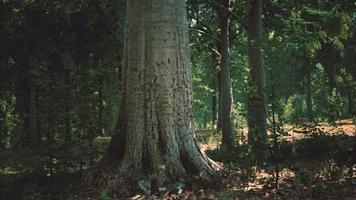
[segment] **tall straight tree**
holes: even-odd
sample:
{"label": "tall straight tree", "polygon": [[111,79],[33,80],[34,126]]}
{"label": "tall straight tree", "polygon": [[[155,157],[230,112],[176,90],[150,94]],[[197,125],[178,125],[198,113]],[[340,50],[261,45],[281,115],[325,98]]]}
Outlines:
{"label": "tall straight tree", "polygon": [[222,131],[222,149],[228,152],[232,148],[234,144],[233,125],[231,117],[232,115],[232,91],[230,69],[230,63],[229,40],[229,24],[230,14],[229,10],[230,4],[230,0],[214,0],[217,1],[213,4],[217,11],[219,20],[220,36],[219,50],[221,57],[220,71],[219,75],[220,99],[220,106],[219,121],[220,127]]}
{"label": "tall straight tree", "polygon": [[261,17],[262,13],[262,0],[250,0],[249,24],[248,25],[248,52],[250,72],[250,90],[248,102],[248,124],[249,128],[248,139],[249,144],[253,145],[257,149],[264,144],[267,139],[266,121],[265,110],[266,110],[265,105],[266,94],[265,93],[265,70],[263,66],[263,62],[261,46],[262,34],[262,21]]}
{"label": "tall straight tree", "polygon": [[313,120],[313,108],[312,89],[312,75],[313,69],[314,67],[309,58],[306,57],[305,59],[306,59],[305,63],[303,67],[303,73],[305,81],[304,80],[305,88],[306,99],[307,111],[307,117],[309,122],[312,122]]}
{"label": "tall straight tree", "polygon": [[[2,124],[4,124],[3,120],[5,117],[4,118],[5,112],[2,110],[0,110],[0,120],[1,118],[0,123],[1,121],[0,126],[0,150],[3,150],[5,147],[5,137],[6,139],[5,130],[6,132],[4,125]],[[0,97],[2,97],[1,95]]]}
{"label": "tall straight tree", "polygon": [[214,164],[200,149],[194,134],[192,107],[192,92],[191,69],[188,41],[188,27],[185,0],[128,0],[127,5],[124,45],[123,79],[122,100],[118,132],[112,139],[106,153],[96,168],[88,174],[83,182],[84,194],[87,188],[95,188],[97,193],[104,190],[120,194],[134,189],[144,180],[145,185],[156,187],[182,180],[188,180],[192,177],[198,177],[204,181],[211,182],[218,178]]}

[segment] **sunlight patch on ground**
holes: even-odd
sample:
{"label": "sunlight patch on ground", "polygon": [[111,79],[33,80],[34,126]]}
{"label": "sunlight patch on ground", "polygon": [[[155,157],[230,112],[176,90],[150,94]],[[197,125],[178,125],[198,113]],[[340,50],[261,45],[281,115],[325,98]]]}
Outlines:
{"label": "sunlight patch on ground", "polygon": [[0,174],[9,175],[19,174],[21,172],[15,169],[10,167],[7,167],[3,169],[0,169]]}

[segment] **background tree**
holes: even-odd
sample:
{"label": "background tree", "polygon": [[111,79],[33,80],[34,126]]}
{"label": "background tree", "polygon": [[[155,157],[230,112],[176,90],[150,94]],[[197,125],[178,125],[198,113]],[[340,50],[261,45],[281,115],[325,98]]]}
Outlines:
{"label": "background tree", "polygon": [[249,133],[248,138],[249,144],[253,145],[255,149],[262,148],[267,141],[266,114],[266,99],[265,76],[265,70],[263,65],[262,46],[262,0],[251,0],[250,3],[251,7],[249,12],[248,37],[248,51],[250,71],[250,91],[248,103],[249,114],[248,119]]}

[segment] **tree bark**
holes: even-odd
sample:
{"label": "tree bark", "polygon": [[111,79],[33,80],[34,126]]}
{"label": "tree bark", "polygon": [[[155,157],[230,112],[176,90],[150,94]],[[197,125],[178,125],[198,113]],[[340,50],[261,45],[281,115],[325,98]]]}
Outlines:
{"label": "tree bark", "polygon": [[307,66],[305,77],[306,75],[306,94],[307,100],[306,98],[307,108],[307,113],[308,121],[311,122],[312,122],[314,118],[313,117],[313,110],[312,105],[313,107],[312,100],[312,81],[311,76],[312,70],[312,66],[307,65],[309,66]]}
{"label": "tree bark", "polygon": [[21,89],[23,89],[24,96],[22,98],[23,114],[24,112],[23,122],[22,127],[23,125],[23,134],[20,143],[20,147],[32,147],[37,148],[39,144],[39,138],[37,126],[37,98],[36,87],[31,78],[30,72],[28,72],[28,77],[27,77],[23,80],[21,84],[23,84]]}
{"label": "tree bark", "polygon": [[62,122],[64,126],[61,130],[64,134],[64,140],[66,145],[70,144],[72,139],[72,133],[71,128],[72,130],[71,115],[70,116],[71,108],[71,103],[72,97],[70,77],[70,65],[67,61],[68,57],[66,57],[66,54],[62,52],[62,54],[57,52],[48,52],[48,54],[51,59],[52,68],[54,72],[56,79],[58,90],[56,98],[60,99],[59,104],[59,109],[60,109],[57,113],[59,118]]}
{"label": "tree bark", "polygon": [[[5,148],[5,131],[3,127],[3,122],[4,121],[0,120],[0,150],[6,149]],[[3,115],[3,113],[0,113],[0,115]],[[0,116],[1,117],[2,117],[4,116]]]}
{"label": "tree bark", "polygon": [[65,140],[66,144],[67,144],[71,143],[72,139],[72,132],[71,111],[71,102],[70,100],[72,96],[70,84],[70,71],[69,69],[65,69],[64,74],[64,80],[66,91],[66,97],[64,101],[65,105],[64,104],[65,112],[65,117],[64,121],[65,125]]}
{"label": "tree bark", "polygon": [[97,132],[101,135],[103,135],[105,134],[104,125],[104,114],[103,116],[104,110],[104,106],[103,101],[104,103],[103,94],[103,85],[104,83],[103,78],[104,77],[100,76],[98,82],[98,128],[99,132]]}
{"label": "tree bark", "polygon": [[[233,124],[231,119],[232,111],[232,93],[230,73],[230,63],[229,40],[229,14],[224,8],[218,7],[219,24],[221,33],[220,34],[220,46],[219,50],[221,55],[220,78],[220,85],[221,89],[220,100],[220,104],[221,108],[220,112],[220,119],[222,134],[222,149],[225,151],[230,151],[234,144],[234,135]],[[221,5],[225,8],[229,8],[230,0],[222,0]]]}
{"label": "tree bark", "polygon": [[216,74],[217,74],[215,69],[216,67],[216,56],[213,52],[212,54],[212,62],[214,63],[213,66],[212,70],[213,72],[211,84],[211,86],[213,90],[211,98],[211,113],[212,127],[214,128],[217,123],[217,108],[219,91],[218,90],[218,82],[217,84],[218,79]]}
{"label": "tree bark", "polygon": [[117,134],[113,137],[105,155],[96,168],[88,174],[83,182],[81,196],[88,193],[87,188],[95,189],[96,194],[104,190],[121,195],[136,189],[139,181],[144,180],[150,183],[152,189],[178,181],[188,180],[195,176],[204,181],[211,182],[218,177],[214,168],[214,163],[200,149],[194,134],[192,107],[192,89],[190,55],[189,54],[186,9],[184,0],[171,0],[167,1],[155,0],[129,0],[127,4],[127,10],[123,70],[123,100],[121,106],[120,117]]}
{"label": "tree bark", "polygon": [[37,117],[37,93],[35,85],[31,79],[30,88],[30,97],[29,95],[30,101],[30,114],[29,118],[30,122],[30,131],[29,136],[31,143],[32,146],[36,147],[40,146],[39,145],[40,138],[38,134]]}
{"label": "tree bark", "polygon": [[262,34],[262,21],[261,17],[262,13],[262,0],[250,0],[251,8],[249,15],[248,37],[249,43],[248,48],[248,52],[250,72],[250,90],[248,102],[248,112],[249,110],[248,123],[249,128],[248,137],[248,143],[252,145],[257,149],[262,148],[267,140],[266,120],[265,111],[266,113],[265,101],[266,103],[265,84],[265,70],[263,66],[263,62],[261,46]]}
{"label": "tree bark", "polygon": [[215,84],[214,82],[214,86],[213,90],[214,90],[211,97],[212,98],[211,103],[212,101],[211,109],[212,107],[211,113],[212,111],[211,115],[212,114],[211,118],[212,122],[212,127],[215,127],[217,119],[217,95],[218,95],[216,91],[217,89],[215,85]]}
{"label": "tree bark", "polygon": [[356,111],[354,112],[353,97],[353,95],[352,88],[350,92],[348,95],[348,107],[349,113],[351,116],[354,115],[354,114]]}
{"label": "tree bark", "polygon": [[218,115],[217,124],[217,132],[220,132],[222,125],[221,126],[222,122],[221,124],[222,118],[222,104],[221,102],[222,98],[221,77],[221,68],[217,73],[217,80],[218,96],[218,112],[217,117]]}

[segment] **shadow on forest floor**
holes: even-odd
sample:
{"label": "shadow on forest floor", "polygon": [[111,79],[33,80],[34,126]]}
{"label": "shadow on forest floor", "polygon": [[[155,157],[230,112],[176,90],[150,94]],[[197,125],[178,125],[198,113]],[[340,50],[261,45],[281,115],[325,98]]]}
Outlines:
{"label": "shadow on forest floor", "polygon": [[[292,141],[289,137],[281,138],[278,144],[277,161],[269,159],[270,154],[265,161],[256,164],[247,144],[239,144],[230,156],[230,162],[224,165],[224,171],[226,175],[219,189],[215,188],[207,189],[197,185],[191,185],[185,190],[175,190],[169,193],[146,196],[136,195],[130,199],[233,199],[248,199],[252,200],[263,199],[342,199],[350,200],[356,198],[356,137],[349,134],[329,134],[321,128],[301,129],[307,134]],[[7,152],[0,156],[1,162],[6,158],[12,158],[0,164],[0,198],[5,200],[28,199],[68,199],[68,196],[80,177],[79,173],[52,172],[52,176],[27,166],[36,165],[31,162],[39,162],[42,157],[36,157],[29,150],[19,152]],[[220,153],[218,147],[219,138],[210,132],[206,131],[203,133],[198,131],[198,137],[203,143],[202,147],[211,158],[219,160]],[[114,199],[104,194],[101,199],[105,200]],[[278,189],[276,185],[276,171],[278,171]]]}
{"label": "shadow on forest floor", "polygon": [[[278,145],[277,152],[269,152],[265,161],[257,164],[253,160],[253,156],[249,151],[248,145],[244,144],[240,144],[230,156],[230,163],[224,166],[230,172],[224,182],[224,190],[219,192],[214,192],[221,195],[215,199],[351,199],[356,199],[356,137],[352,133],[356,130],[349,127],[350,123],[346,123],[341,127],[331,128],[319,125],[317,126],[299,128],[296,132],[299,136],[293,138],[291,133],[280,138]],[[208,139],[206,151],[209,156],[216,160],[221,157],[219,150],[216,145],[213,145],[212,139]],[[276,172],[278,172],[278,187],[276,183]]]}

